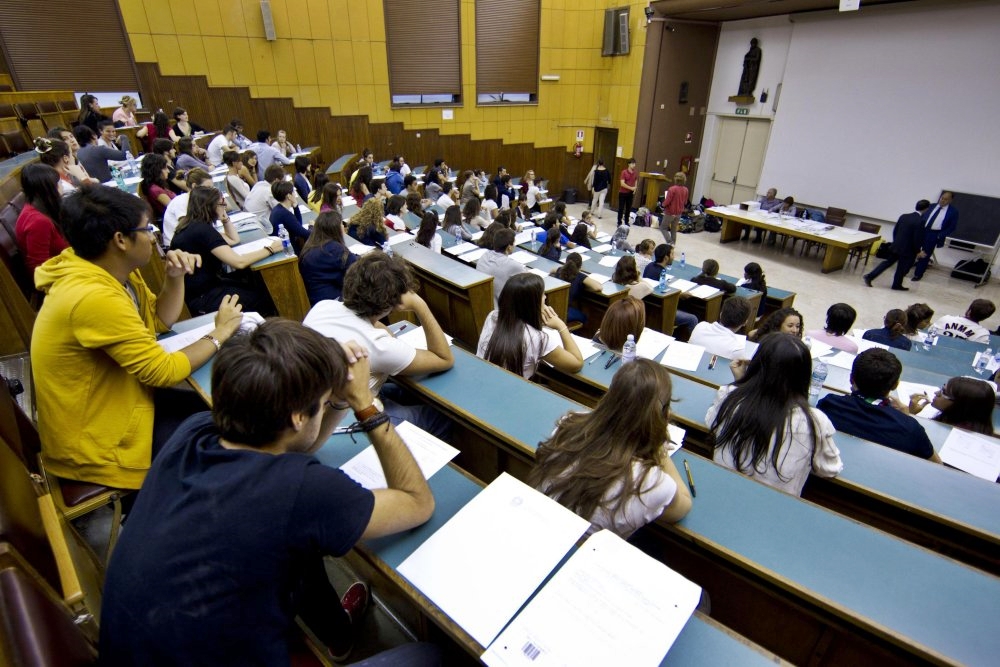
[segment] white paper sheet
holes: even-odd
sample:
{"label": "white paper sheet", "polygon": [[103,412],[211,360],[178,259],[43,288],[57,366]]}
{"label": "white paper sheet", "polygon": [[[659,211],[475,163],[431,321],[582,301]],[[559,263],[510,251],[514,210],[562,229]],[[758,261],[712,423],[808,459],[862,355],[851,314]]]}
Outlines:
{"label": "white paper sheet", "polygon": [[301,214],[307,214],[311,212],[311,210],[308,206],[304,204],[300,204],[298,208]]}
{"label": "white paper sheet", "polygon": [[464,261],[474,263],[489,250],[485,248],[479,248],[477,249],[460,255],[460,259]]}
{"label": "white paper sheet", "polygon": [[529,268],[528,271],[539,276],[544,278],[549,276],[550,274],[545,271],[541,269],[535,268]]}
{"label": "white paper sheet", "polygon": [[628,665],[632,667],[654,667],[660,663],[689,619],[700,599],[701,588],[607,530],[601,530],[588,539],[483,654],[482,659],[489,667],[505,667],[549,665]]}
{"label": "white paper sheet", "polygon": [[[458,450],[409,422],[404,421],[395,429],[413,456],[425,479],[429,479],[458,454]],[[387,482],[380,462],[373,446],[369,446],[340,467],[348,476],[368,490],[387,488]]]}
{"label": "white paper sheet", "polygon": [[504,472],[429,538],[401,564],[398,571],[438,606],[481,645],[488,646],[504,626],[589,527],[589,522]]}
{"label": "white paper sheet", "polygon": [[[158,340],[159,345],[168,352],[172,353],[182,349],[192,344],[215,329],[215,325],[214,320],[205,325]],[[265,320],[257,312],[248,312],[243,314],[242,321],[240,328],[244,330],[249,330],[254,328]]]}
{"label": "white paper sheet", "polygon": [[[397,336],[398,339],[406,342],[413,347],[420,350],[428,350],[424,327],[420,326],[412,329],[409,329],[403,333]],[[445,333],[444,335],[449,346],[453,344],[453,337]]]}
{"label": "white paper sheet", "polygon": [[611,235],[605,232],[598,232],[596,235],[596,240],[603,242],[608,242],[612,239]]}
{"label": "white paper sheet", "polygon": [[616,267],[621,257],[613,256],[603,256],[599,261],[599,265],[606,267]]}
{"label": "white paper sheet", "polygon": [[593,278],[602,284],[610,281],[611,277],[607,275],[601,274],[596,272],[592,272],[588,275]]}
{"label": "white paper sheet", "polygon": [[613,245],[606,243],[591,248],[592,251],[598,253],[603,253],[611,250]]}
{"label": "white paper sheet", "polygon": [[480,230],[480,231],[473,234],[472,236],[472,240],[475,241],[479,241],[485,233],[485,230]]}
{"label": "white paper sheet", "polygon": [[517,245],[530,242],[533,237],[533,231],[529,229],[530,230],[519,232],[521,233],[516,234],[514,244]]}
{"label": "white paper sheet", "polygon": [[651,278],[642,278],[642,281],[649,285],[654,291],[658,289],[659,285],[659,281]]}
{"label": "white paper sheet", "polygon": [[704,347],[678,341],[674,341],[669,345],[660,362],[662,365],[678,369],[692,371],[697,370],[704,352]]}
{"label": "white paper sheet", "polygon": [[832,346],[817,340],[810,339],[810,347],[811,357],[814,359],[830,354],[833,350]]}
{"label": "white paper sheet", "polygon": [[252,213],[243,212],[243,211],[233,213],[229,215],[230,219],[234,224],[238,224],[245,221],[250,220],[257,221],[257,216]]}
{"label": "white paper sheet", "polygon": [[[900,381],[895,391],[898,400],[905,405],[909,405],[912,395],[924,395],[931,401],[938,390],[936,386],[910,382]],[[925,419],[933,419],[941,412],[929,404],[915,415]]]}
{"label": "white paper sheet", "polygon": [[[571,333],[570,334],[581,353],[583,359],[585,360],[600,350],[591,340]],[[543,327],[543,330],[550,339],[558,346],[562,346],[561,338],[559,332],[554,329],[547,327]]]}
{"label": "white paper sheet", "polygon": [[411,241],[415,240],[415,236],[411,234],[404,232],[399,233],[388,236],[387,241],[390,246],[393,246],[404,242]]}
{"label": "white paper sheet", "polygon": [[845,351],[838,351],[836,354],[824,359],[827,364],[850,371],[853,367],[855,357],[856,356]]}
{"label": "white paper sheet", "polygon": [[669,284],[670,287],[678,290],[683,293],[687,293],[699,286],[695,283],[681,278],[674,278]]}
{"label": "white paper sheet", "polygon": [[348,247],[349,251],[359,256],[367,254],[375,249],[373,246],[369,246],[358,243],[356,243]]}
{"label": "white paper sheet", "polygon": [[526,264],[538,260],[540,256],[525,250],[520,250],[511,254],[510,258],[522,264]]}
{"label": "white paper sheet", "polygon": [[668,436],[670,440],[668,444],[668,455],[672,457],[674,454],[682,448],[684,440],[686,436],[686,430],[672,423],[668,423]]}
{"label": "white paper sheet", "polygon": [[658,331],[652,330],[647,327],[643,329],[638,341],[636,343],[636,353],[637,357],[648,359],[652,360],[661,352],[669,346],[675,339],[670,336]]}
{"label": "white paper sheet", "polygon": [[687,292],[693,297],[704,299],[709,299],[721,293],[721,291],[709,285],[700,285]]}
{"label": "white paper sheet", "polygon": [[232,247],[232,250],[239,255],[246,255],[269,246],[273,241],[279,241],[278,237],[267,237],[244,243]]}
{"label": "white paper sheet", "polygon": [[876,348],[886,350],[890,349],[888,345],[883,344],[860,338],[862,337],[856,337],[854,339],[858,346],[858,352],[859,354],[869,349]]}
{"label": "white paper sheet", "polygon": [[953,429],[940,449],[939,455],[943,462],[982,479],[995,483],[1000,475],[1000,444],[995,440],[977,435],[957,429]]}
{"label": "white paper sheet", "polygon": [[444,251],[455,256],[474,250],[478,248],[476,244],[469,242],[462,242],[464,243],[444,248]]}
{"label": "white paper sheet", "polygon": [[759,344],[753,341],[745,340],[744,354],[746,359],[752,359],[756,353],[759,346]]}

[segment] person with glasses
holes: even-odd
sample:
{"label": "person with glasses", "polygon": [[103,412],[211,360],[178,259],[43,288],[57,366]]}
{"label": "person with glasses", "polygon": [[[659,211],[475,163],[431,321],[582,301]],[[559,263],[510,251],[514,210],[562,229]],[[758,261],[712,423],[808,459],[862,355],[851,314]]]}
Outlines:
{"label": "person with glasses", "polygon": [[[244,254],[236,253],[231,247],[240,243],[239,235],[227,212],[223,195],[215,187],[198,187],[193,188],[189,198],[186,216],[181,219],[172,237],[170,248],[200,255],[203,264],[185,277],[187,305],[193,315],[214,312],[229,295],[235,294],[248,312],[258,312],[265,316],[275,314],[276,310],[266,288],[258,283],[255,276],[239,272],[256,262],[282,250],[281,241],[274,237],[267,246]],[[221,233],[214,228],[218,221],[222,224]],[[227,274],[225,266],[235,271]]]}
{"label": "person with glasses", "polygon": [[199,268],[202,258],[176,249],[166,253],[164,285],[158,296],[151,292],[139,270],[150,261],[153,250],[149,207],[142,199],[110,187],[86,184],[61,201],[61,223],[70,248],[41,265],[35,273],[36,287],[47,295],[32,330],[31,353],[43,462],[48,472],[59,477],[124,489],[139,489],[153,457],[183,419],[204,405],[193,393],[170,389],[207,361],[241,324],[241,306],[234,296],[222,301],[211,332],[176,352],[167,352],[155,339],[179,318],[185,295],[184,277]]}
{"label": "person with glasses", "polygon": [[902,363],[889,351],[878,348],[871,348],[857,355],[853,363],[850,377],[852,391],[850,395],[829,394],[818,401],[817,408],[826,414],[837,430],[934,462],[941,463],[926,432],[918,420],[911,416],[908,407],[891,398],[890,393],[897,387],[902,371]]}

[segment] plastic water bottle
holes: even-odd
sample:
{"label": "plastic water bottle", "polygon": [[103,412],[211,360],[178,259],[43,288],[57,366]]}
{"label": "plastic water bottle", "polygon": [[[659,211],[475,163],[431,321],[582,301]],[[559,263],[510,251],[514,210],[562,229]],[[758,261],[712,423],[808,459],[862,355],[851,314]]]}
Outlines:
{"label": "plastic water bottle", "polygon": [[819,393],[828,375],[828,365],[821,359],[815,359],[811,376],[809,392],[810,396],[818,396]]}
{"label": "plastic water bottle", "polygon": [[680,266],[682,269],[686,267],[686,253],[682,251],[680,261]]}
{"label": "plastic water bottle", "polygon": [[281,240],[284,253],[287,256],[292,256],[295,254],[291,244],[290,237],[287,231],[279,223],[277,231],[278,238]]}
{"label": "plastic water bottle", "polygon": [[382,249],[387,257],[393,257],[393,252],[391,244],[387,241],[382,244]]}
{"label": "plastic water bottle", "polygon": [[633,334],[628,334],[622,349],[622,363],[625,364],[634,361],[636,357],[636,345]]}
{"label": "plastic water bottle", "polygon": [[974,369],[977,374],[983,374],[987,369],[988,362],[993,358],[993,353],[992,349],[988,347],[984,353],[980,353],[976,360]]}
{"label": "plastic water bottle", "polygon": [[667,272],[665,268],[661,270],[659,278],[659,282],[657,287],[657,291],[661,293],[665,292],[667,288]]}
{"label": "plastic water bottle", "polygon": [[126,185],[120,169],[116,166],[112,166],[111,171],[114,180],[118,188],[123,191],[126,191]]}
{"label": "plastic water bottle", "polygon": [[128,166],[128,171],[130,176],[134,176],[138,175],[139,171],[136,161],[134,157],[130,151],[126,151],[126,159]]}
{"label": "plastic water bottle", "polygon": [[995,366],[1000,366],[1000,348],[998,348],[996,352],[994,354],[992,358]]}
{"label": "plastic water bottle", "polygon": [[296,144],[296,152],[298,153],[302,153],[302,149],[300,144]]}

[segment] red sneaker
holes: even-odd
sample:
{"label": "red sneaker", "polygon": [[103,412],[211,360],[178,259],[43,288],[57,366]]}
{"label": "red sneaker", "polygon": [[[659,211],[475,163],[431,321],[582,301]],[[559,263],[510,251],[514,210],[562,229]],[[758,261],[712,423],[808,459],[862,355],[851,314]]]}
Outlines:
{"label": "red sneaker", "polygon": [[356,582],[350,586],[341,599],[342,606],[348,614],[351,620],[353,626],[357,626],[365,612],[369,602],[370,597],[369,588],[367,584],[363,582]]}

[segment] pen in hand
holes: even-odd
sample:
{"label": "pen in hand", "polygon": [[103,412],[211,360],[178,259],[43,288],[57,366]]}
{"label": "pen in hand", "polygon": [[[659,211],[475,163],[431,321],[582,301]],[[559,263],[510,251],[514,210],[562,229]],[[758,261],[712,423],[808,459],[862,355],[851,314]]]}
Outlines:
{"label": "pen in hand", "polygon": [[686,474],[688,485],[691,492],[692,497],[696,497],[696,492],[690,467],[687,459],[684,459],[683,463]]}

